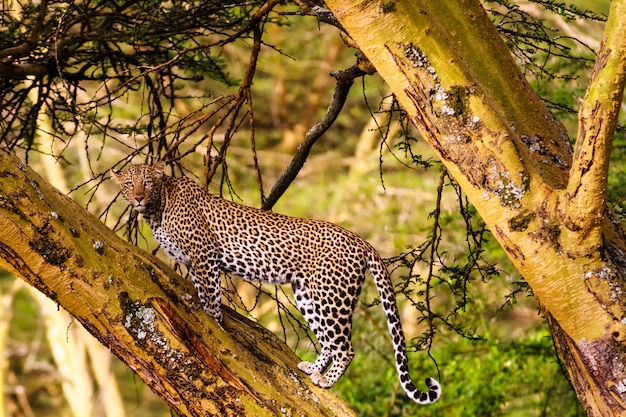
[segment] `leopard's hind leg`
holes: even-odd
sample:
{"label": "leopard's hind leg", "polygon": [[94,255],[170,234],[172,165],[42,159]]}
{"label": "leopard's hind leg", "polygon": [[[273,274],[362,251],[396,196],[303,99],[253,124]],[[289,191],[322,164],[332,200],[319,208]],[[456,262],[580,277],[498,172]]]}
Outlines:
{"label": "leopard's hind leg", "polygon": [[332,352],[326,346],[325,335],[321,330],[321,324],[318,312],[315,307],[308,289],[303,284],[301,280],[293,280],[292,285],[296,304],[322,347],[320,354],[315,362],[302,361],[298,365],[299,369],[309,375],[313,381],[317,385],[321,375],[332,361]]}
{"label": "leopard's hind leg", "polygon": [[[332,359],[332,364],[328,370],[322,375],[319,376],[311,374],[311,378],[315,384],[321,387],[326,388],[333,386],[338,379],[344,374],[354,357],[354,350],[351,342],[352,330],[352,318],[353,310],[349,308],[345,308],[329,305],[325,305],[320,307],[322,317],[325,317],[321,320],[324,336],[324,342],[322,344],[322,353],[327,352]],[[338,295],[344,300],[349,301],[347,294],[338,289]]]}
{"label": "leopard's hind leg", "polygon": [[[332,289],[323,297],[314,297],[309,290],[300,285],[294,284],[294,295],[298,306],[318,340],[322,348],[320,355],[314,363],[304,361],[299,364],[299,369],[310,375],[311,380],[317,385],[324,388],[331,387],[345,372],[354,357],[354,353],[351,341],[352,329],[352,317],[360,291],[360,287],[344,288],[338,285],[332,285]],[[332,366],[323,374],[331,362]],[[332,300],[339,300],[334,304]],[[331,298],[328,294],[333,294]]]}

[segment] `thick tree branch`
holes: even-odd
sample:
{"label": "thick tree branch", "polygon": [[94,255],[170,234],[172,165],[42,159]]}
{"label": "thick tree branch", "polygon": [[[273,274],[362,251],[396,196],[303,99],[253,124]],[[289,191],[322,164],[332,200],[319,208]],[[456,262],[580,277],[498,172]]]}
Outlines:
{"label": "thick tree branch", "polygon": [[17,46],[10,47],[0,50],[0,60],[8,57],[20,57],[28,54],[31,50],[31,46],[27,41]]}
{"label": "thick tree branch", "polygon": [[[620,396],[620,392],[625,387],[613,385],[612,381],[618,381],[623,383],[626,377],[626,369],[621,365],[626,359],[626,353],[620,345],[612,340],[585,342],[578,344],[561,328],[559,324],[550,314],[545,314],[555,345],[562,356],[562,360],[568,365],[572,379],[572,384],[578,396],[584,399],[581,403],[588,416],[607,416],[606,409],[621,410],[610,415],[623,417],[626,406]],[[596,391],[588,389],[589,379],[602,388],[601,395]],[[596,362],[609,363],[608,367],[598,367]],[[609,407],[605,403],[608,399]]]}
{"label": "thick tree branch", "polygon": [[87,330],[125,363],[181,416],[261,416],[292,415],[315,416],[355,415],[329,391],[314,387],[308,377],[297,370],[297,359],[285,344],[268,331],[225,308],[224,331],[202,311],[191,285],[154,257],[122,240],[98,220],[50,185],[6,150],[0,149],[0,265],[44,293],[75,317]]}
{"label": "thick tree branch", "polygon": [[[528,84],[479,1],[439,2],[424,0],[396,0],[388,9],[367,0],[326,0],[328,6],[390,87],[424,138],[438,154],[449,172],[466,194],[513,263],[529,284],[542,307],[569,342],[557,344],[573,380],[578,381],[586,395],[578,395],[582,402],[597,404],[586,409],[594,416],[626,415],[626,383],[623,372],[626,353],[626,291],[623,285],[626,274],[626,242],[618,224],[605,215],[599,225],[604,240],[601,248],[592,240],[578,240],[586,231],[570,232],[561,211],[571,166],[571,148],[565,131]],[[622,1],[612,6],[613,22],[606,30],[613,33],[604,42],[613,48],[607,62],[623,54],[624,28],[619,23],[626,15]],[[584,157],[589,162],[579,170],[586,173],[595,163],[593,152],[604,153],[607,147],[596,143]],[[621,90],[613,88],[612,105],[601,110],[608,111],[621,101]],[[611,76],[598,72],[593,83],[613,81]],[[620,83],[624,66],[612,68]],[[612,119],[600,117],[599,131]],[[582,206],[587,190],[581,189],[579,198]],[[595,109],[602,96],[598,95],[589,110]],[[577,355],[569,354],[574,347]]]}
{"label": "thick tree branch", "polygon": [[270,210],[284,193],[294,180],[306,161],[313,145],[328,129],[334,122],[342,109],[354,79],[365,75],[366,73],[356,65],[348,69],[332,72],[331,76],[335,77],[336,81],[336,86],[333,98],[322,119],[311,127],[307,132],[304,139],[298,147],[294,156],[290,163],[273,187],[263,204],[262,208],[266,210]]}
{"label": "thick tree branch", "polygon": [[333,26],[345,33],[345,29],[341,25],[340,23],[329,9],[325,8],[323,1],[295,0],[295,2],[300,8],[302,13],[306,15],[316,16],[319,21]]}
{"label": "thick tree branch", "polygon": [[16,64],[10,64],[0,63],[0,77],[23,80],[30,76],[40,77],[46,75],[50,73],[50,69],[48,66],[41,64],[28,63]]}
{"label": "thick tree branch", "polygon": [[[626,81],[626,1],[612,1],[609,17],[606,24],[605,34],[585,97],[579,113],[579,130],[575,150],[574,159],[567,188],[566,214],[569,228],[574,231],[583,230],[593,230],[598,246],[600,242],[599,227],[605,213],[608,172],[613,139],[623,98]],[[589,236],[581,236],[582,240]]]}

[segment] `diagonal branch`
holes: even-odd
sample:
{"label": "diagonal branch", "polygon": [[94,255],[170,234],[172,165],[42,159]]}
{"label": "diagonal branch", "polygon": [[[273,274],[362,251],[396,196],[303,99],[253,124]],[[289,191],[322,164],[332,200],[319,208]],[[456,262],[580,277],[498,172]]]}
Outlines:
{"label": "diagonal branch", "polygon": [[298,147],[292,160],[281,176],[274,185],[269,195],[263,204],[262,208],[266,210],[270,210],[289,187],[305,163],[311,149],[314,144],[328,129],[333,124],[344,105],[349,91],[355,78],[365,75],[366,73],[356,65],[347,69],[338,71],[333,71],[331,74],[337,81],[333,98],[322,119],[311,127]]}
{"label": "diagonal branch", "polygon": [[286,415],[319,416],[356,415],[329,391],[314,386],[307,376],[297,371],[297,359],[287,346],[266,330],[226,308],[223,331],[199,306],[192,285],[155,258],[124,241],[106,226],[49,184],[7,150],[0,149],[0,267],[16,275],[63,307],[94,336],[150,386],[153,391],[167,401],[177,416],[231,415],[269,416]]}
{"label": "diagonal branch", "polygon": [[612,4],[601,47],[584,100],[579,113],[579,129],[573,163],[567,188],[566,216],[568,228],[575,231],[582,230],[597,230],[605,211],[608,173],[611,150],[626,81],[626,1],[617,1]]}

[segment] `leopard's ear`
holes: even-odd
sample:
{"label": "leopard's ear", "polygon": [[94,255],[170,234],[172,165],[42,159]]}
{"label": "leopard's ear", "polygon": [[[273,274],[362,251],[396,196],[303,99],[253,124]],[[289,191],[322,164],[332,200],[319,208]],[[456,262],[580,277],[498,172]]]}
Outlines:
{"label": "leopard's ear", "polygon": [[161,178],[162,177],[166,167],[166,163],[163,161],[159,161],[152,166],[152,167],[157,178]]}
{"label": "leopard's ear", "polygon": [[114,179],[117,184],[120,184],[121,178],[122,178],[122,174],[117,172],[112,169],[110,170],[111,174],[113,180]]}

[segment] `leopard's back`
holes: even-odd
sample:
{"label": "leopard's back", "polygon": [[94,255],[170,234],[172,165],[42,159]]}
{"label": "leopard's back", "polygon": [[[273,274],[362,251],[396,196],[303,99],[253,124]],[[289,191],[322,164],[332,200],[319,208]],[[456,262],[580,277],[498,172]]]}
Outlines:
{"label": "leopard's back", "polygon": [[346,277],[354,274],[357,267],[363,273],[367,253],[372,249],[370,245],[355,234],[334,224],[317,220],[297,218],[234,203],[208,193],[202,203],[207,224],[219,248],[224,269],[249,280],[279,284],[289,282],[294,277],[300,276],[313,277],[320,269],[327,270],[335,269]]}

